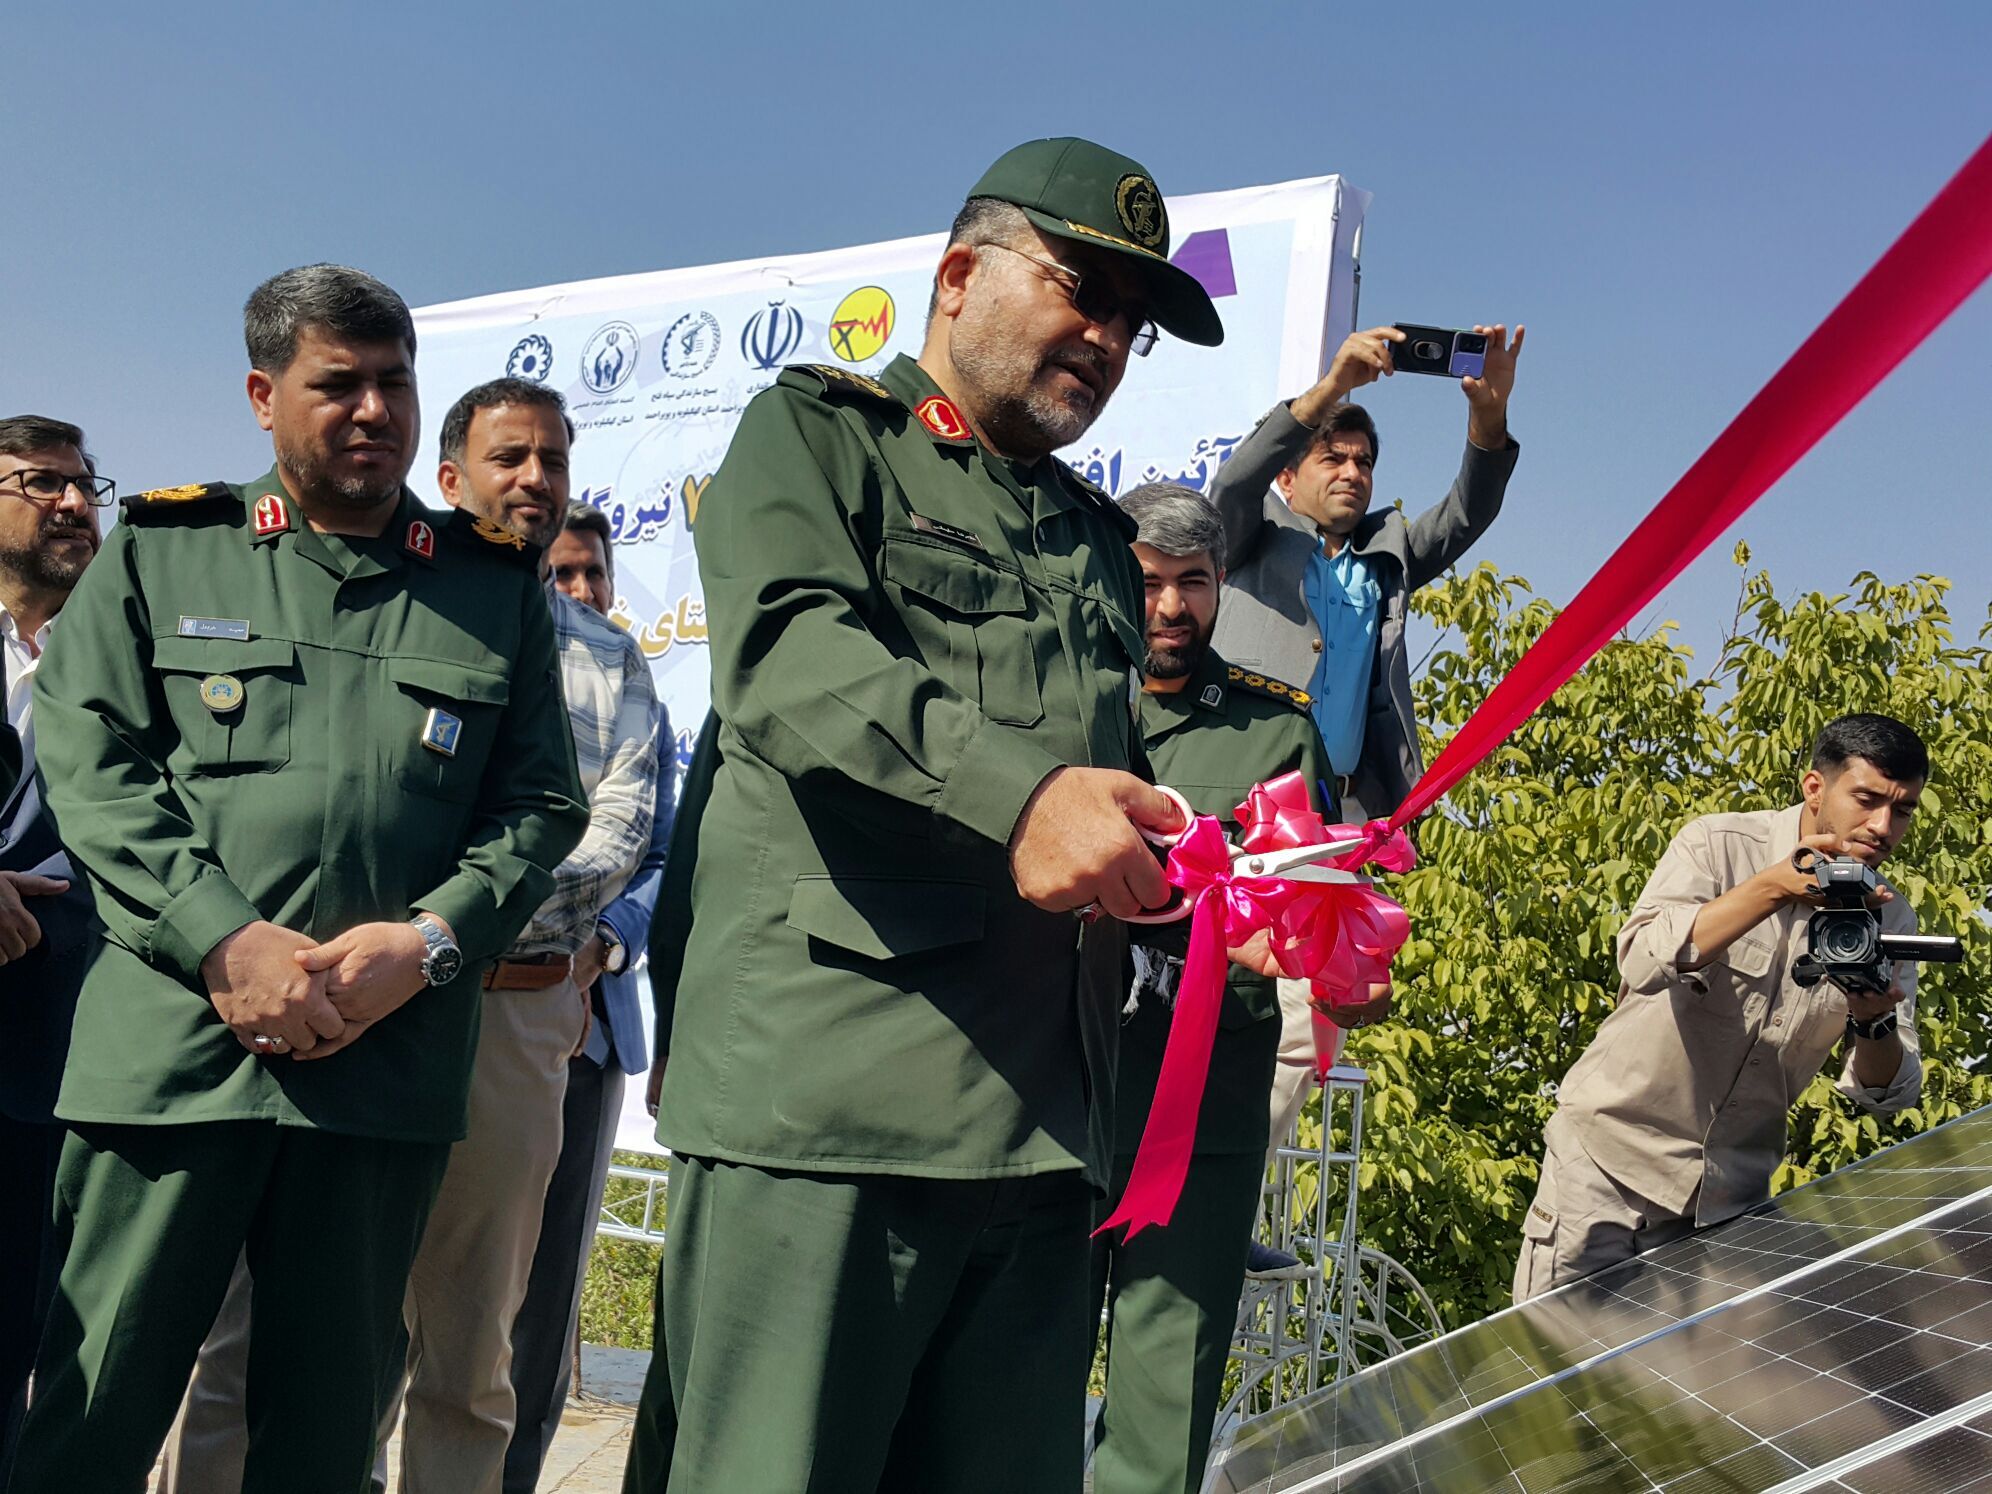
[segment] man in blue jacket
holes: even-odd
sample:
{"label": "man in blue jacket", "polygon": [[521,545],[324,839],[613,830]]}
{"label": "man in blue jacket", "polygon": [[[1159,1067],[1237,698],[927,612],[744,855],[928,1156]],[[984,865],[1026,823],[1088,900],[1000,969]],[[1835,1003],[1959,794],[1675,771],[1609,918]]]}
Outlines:
{"label": "man in blue jacket", "polygon": [[[646,947],[673,828],[674,744],[668,714],[660,701],[657,800],[650,847],[623,893],[599,914],[596,935],[576,956],[576,980],[590,992],[591,1020],[581,1052],[571,1059],[563,1113],[563,1147],[549,1186],[526,1296],[513,1327],[511,1373],[518,1412],[502,1475],[505,1494],[533,1494],[569,1390],[581,1292],[628,1075],[643,1073],[649,1062],[635,966]],[[548,551],[555,586],[570,598],[606,617],[614,601],[612,531],[602,510],[576,504]]]}

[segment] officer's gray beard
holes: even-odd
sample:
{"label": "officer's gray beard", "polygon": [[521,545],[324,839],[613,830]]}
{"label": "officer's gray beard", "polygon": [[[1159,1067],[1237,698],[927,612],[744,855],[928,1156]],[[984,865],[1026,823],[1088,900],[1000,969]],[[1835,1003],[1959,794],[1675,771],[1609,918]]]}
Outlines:
{"label": "officer's gray beard", "polygon": [[278,437],[274,444],[279,465],[291,478],[298,492],[312,500],[332,507],[361,511],[377,508],[400,493],[402,476],[356,477],[335,480],[327,475],[326,465],[314,451],[296,449]]}
{"label": "officer's gray beard", "polygon": [[[1011,340],[1000,327],[985,326],[981,318],[957,318],[949,338],[949,358],[965,389],[974,390],[978,421],[1004,455],[1030,461],[1077,441],[1105,409],[1104,395],[1091,404],[1073,403],[1043,387],[1039,382],[1052,364]],[[1092,348],[1063,351],[1065,356],[1103,362]]]}

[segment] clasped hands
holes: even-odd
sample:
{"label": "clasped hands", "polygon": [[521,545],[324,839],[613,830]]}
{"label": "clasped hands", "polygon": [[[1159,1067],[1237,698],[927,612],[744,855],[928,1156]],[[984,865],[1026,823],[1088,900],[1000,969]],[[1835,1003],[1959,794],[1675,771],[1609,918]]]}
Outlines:
{"label": "clasped hands", "polygon": [[425,984],[421,968],[428,950],[421,933],[405,921],[360,924],[323,943],[274,923],[257,920],[220,941],[202,961],[201,972],[214,1007],[244,1047],[253,1052],[281,1052],[301,1060],[323,1059],[352,1044],[372,1025],[412,998]]}

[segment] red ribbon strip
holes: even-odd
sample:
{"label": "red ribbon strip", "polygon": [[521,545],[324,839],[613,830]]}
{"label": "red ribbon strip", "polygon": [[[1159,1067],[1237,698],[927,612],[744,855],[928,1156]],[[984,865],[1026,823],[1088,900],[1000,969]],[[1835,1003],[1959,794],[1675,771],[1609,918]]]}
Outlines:
{"label": "red ribbon strip", "polygon": [[[1215,817],[1199,816],[1172,849],[1165,876],[1192,902],[1191,936],[1153,1102],[1124,1196],[1101,1230],[1127,1224],[1129,1240],[1149,1224],[1168,1224],[1186,1179],[1225,988],[1228,952],[1262,930],[1270,930],[1273,956],[1290,978],[1309,980],[1315,992],[1333,1003],[1366,998],[1370,984],[1388,981],[1390,959],[1408,936],[1410,922],[1401,907],[1363,884],[1235,875],[1231,847]],[[1261,853],[1350,839],[1365,833],[1350,825],[1326,826],[1310,805],[1305,778],[1296,771],[1255,787],[1235,812],[1244,850]],[[1406,836],[1373,826],[1374,858],[1394,870],[1409,870],[1415,856]],[[1367,844],[1327,864],[1351,871],[1372,848]],[[1324,1068],[1335,1060],[1332,1047],[1319,1061]]]}
{"label": "red ribbon strip", "polygon": [[1459,782],[1804,455],[1992,274],[1992,137],[1988,140],[1640,524],[1459,730],[1386,823],[1393,831],[1409,823]]}

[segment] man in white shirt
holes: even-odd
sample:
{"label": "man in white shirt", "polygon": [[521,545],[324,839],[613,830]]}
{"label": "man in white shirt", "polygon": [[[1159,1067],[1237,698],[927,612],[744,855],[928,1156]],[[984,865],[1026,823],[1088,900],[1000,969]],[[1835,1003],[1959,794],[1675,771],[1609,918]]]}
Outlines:
{"label": "man in white shirt", "polygon": [[91,943],[89,904],[43,813],[36,777],[31,698],[32,676],[56,618],[101,543],[95,508],[111,501],[115,484],[95,476],[81,429],[67,422],[28,415],[0,419],[0,651],[4,651],[7,724],[18,735],[22,752],[21,774],[0,803],[0,1483],[4,1483],[46,1302],[37,1285],[52,1244],[51,1186],[64,1128],[52,1117],[77,990]]}

